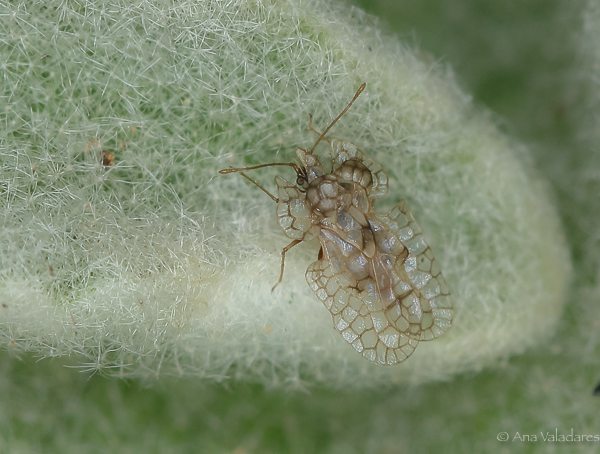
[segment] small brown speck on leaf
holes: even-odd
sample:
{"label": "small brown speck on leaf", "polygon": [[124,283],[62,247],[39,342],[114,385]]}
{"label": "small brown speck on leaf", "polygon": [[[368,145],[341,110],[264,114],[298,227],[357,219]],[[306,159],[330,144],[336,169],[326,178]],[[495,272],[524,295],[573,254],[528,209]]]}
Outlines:
{"label": "small brown speck on leaf", "polygon": [[102,164],[106,167],[111,167],[115,165],[114,158],[114,153],[106,150],[102,150]]}

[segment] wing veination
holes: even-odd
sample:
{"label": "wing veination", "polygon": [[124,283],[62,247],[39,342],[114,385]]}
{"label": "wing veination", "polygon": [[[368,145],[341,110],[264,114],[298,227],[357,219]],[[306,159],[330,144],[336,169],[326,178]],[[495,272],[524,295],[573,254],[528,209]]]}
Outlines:
{"label": "wing veination", "polygon": [[289,238],[297,240],[308,240],[312,239],[318,235],[319,229],[311,222],[310,209],[305,196],[298,188],[295,184],[293,184],[278,175],[275,180],[278,190],[278,201],[276,211],[277,219],[280,226],[284,232]]}
{"label": "wing veination", "polygon": [[370,295],[367,288],[361,291],[353,285],[355,281],[346,271],[334,272],[330,262],[325,258],[312,263],[307,270],[306,275],[307,282],[317,297],[332,315],[334,327],[351,346],[365,358],[377,364],[388,365],[394,365],[407,359],[412,353],[418,344],[418,340],[414,339],[399,331],[388,320],[380,300]]}
{"label": "wing veination", "polygon": [[421,230],[408,209],[403,199],[399,204],[386,215],[375,215],[371,222],[381,227],[374,228],[375,236],[378,247],[390,243],[390,235],[398,239],[406,249],[404,260],[397,260],[393,267],[394,271],[401,280],[394,289],[398,299],[399,307],[395,309],[403,312],[411,325],[410,336],[425,342],[438,337],[450,328],[453,316],[453,304],[448,286],[441,272],[441,267],[435,258],[431,249],[426,243]]}

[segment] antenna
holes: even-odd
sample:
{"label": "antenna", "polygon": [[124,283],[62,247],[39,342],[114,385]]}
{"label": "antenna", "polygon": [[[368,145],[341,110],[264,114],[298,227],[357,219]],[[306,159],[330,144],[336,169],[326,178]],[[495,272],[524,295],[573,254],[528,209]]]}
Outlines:
{"label": "antenna", "polygon": [[358,89],[356,93],[353,98],[345,108],[332,122],[319,137],[309,152],[311,155],[315,149],[320,142],[325,136],[326,134],[333,126],[349,109],[358,97],[366,87],[366,82],[363,82]]}

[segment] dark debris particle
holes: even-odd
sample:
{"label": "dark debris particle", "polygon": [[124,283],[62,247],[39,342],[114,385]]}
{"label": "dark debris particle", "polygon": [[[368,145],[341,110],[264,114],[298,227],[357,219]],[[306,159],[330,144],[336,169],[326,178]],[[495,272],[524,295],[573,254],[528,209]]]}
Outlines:
{"label": "dark debris particle", "polygon": [[102,150],[102,164],[106,167],[111,167],[115,165],[114,158],[114,153],[106,150]]}

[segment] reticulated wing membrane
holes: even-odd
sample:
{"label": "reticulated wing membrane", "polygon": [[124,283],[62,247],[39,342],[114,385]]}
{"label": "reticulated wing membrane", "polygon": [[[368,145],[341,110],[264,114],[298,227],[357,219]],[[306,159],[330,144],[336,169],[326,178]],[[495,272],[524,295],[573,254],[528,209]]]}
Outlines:
{"label": "reticulated wing membrane", "polygon": [[278,200],[276,211],[278,221],[280,226],[286,235],[291,239],[304,240],[312,239],[318,235],[319,229],[311,223],[309,207],[306,198],[305,194],[300,191],[297,186],[289,182],[281,177],[277,176],[275,180],[278,190]]}
{"label": "reticulated wing membrane", "polygon": [[329,240],[320,236],[324,248],[326,257],[313,263],[307,269],[306,278],[310,287],[332,316],[334,327],[351,346],[369,360],[377,364],[392,365],[406,360],[418,345],[418,341],[401,332],[391,323],[386,315],[384,305],[373,290],[375,285],[372,278],[367,277],[358,281],[346,268],[344,257],[337,256],[327,257],[336,247],[328,244]]}
{"label": "reticulated wing membrane", "polygon": [[[448,285],[441,273],[441,269],[430,248],[425,241],[421,230],[408,209],[403,199],[399,204],[386,215],[374,215],[380,225],[387,226],[390,232],[397,236],[408,251],[408,255],[402,260],[396,260],[394,270],[403,282],[402,288],[397,287],[395,291],[398,296],[399,308],[405,313],[411,326],[409,335],[422,341],[435,339],[450,328],[453,316],[453,305]],[[390,240],[385,238],[386,233],[378,233],[377,226],[374,230],[375,239],[378,245]],[[404,317],[398,321],[403,324]],[[400,329],[405,327],[400,325]]]}
{"label": "reticulated wing membrane", "polygon": [[342,164],[349,159],[355,158],[359,160],[371,171],[373,184],[369,191],[369,198],[374,199],[384,197],[388,192],[388,180],[387,176],[379,164],[370,159],[362,150],[350,143],[339,139],[333,139],[329,141],[332,163],[334,171]]}

